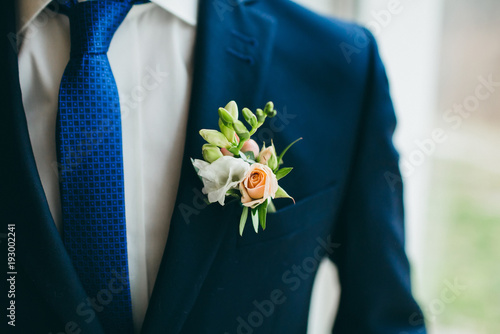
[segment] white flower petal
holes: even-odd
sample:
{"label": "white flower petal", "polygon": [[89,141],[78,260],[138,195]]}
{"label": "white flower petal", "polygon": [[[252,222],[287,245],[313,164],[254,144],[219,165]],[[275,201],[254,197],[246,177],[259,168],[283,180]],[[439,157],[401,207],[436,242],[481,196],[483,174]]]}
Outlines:
{"label": "white flower petal", "polygon": [[203,160],[198,159],[194,159],[192,163],[193,163],[193,166],[199,170],[206,167],[206,166],[210,165],[209,163]]}
{"label": "white flower petal", "polygon": [[204,186],[203,193],[208,195],[208,199],[210,203],[217,202],[224,206],[226,193],[229,189],[238,188],[239,183],[244,177],[250,166],[248,163],[240,159],[228,156],[223,156],[210,164],[200,160],[196,160],[192,163],[199,169],[198,174],[202,179]]}

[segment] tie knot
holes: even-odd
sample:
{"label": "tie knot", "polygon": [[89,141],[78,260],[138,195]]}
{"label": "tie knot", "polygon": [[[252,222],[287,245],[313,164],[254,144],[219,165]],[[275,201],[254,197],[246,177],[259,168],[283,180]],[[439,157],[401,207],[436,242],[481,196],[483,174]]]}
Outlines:
{"label": "tie knot", "polygon": [[108,50],[112,37],[132,6],[132,1],[128,0],[118,1],[120,0],[96,0],[92,1],[87,1],[74,4],[68,11],[68,16],[70,20],[71,48],[71,57],[80,56],[84,54],[105,54]]}

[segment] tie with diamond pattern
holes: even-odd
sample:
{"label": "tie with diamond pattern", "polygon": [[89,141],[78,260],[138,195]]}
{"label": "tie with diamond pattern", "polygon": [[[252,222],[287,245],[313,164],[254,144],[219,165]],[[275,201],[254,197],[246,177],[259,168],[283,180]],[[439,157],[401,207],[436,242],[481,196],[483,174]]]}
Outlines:
{"label": "tie with diamond pattern", "polygon": [[62,77],[59,95],[59,107],[56,129],[58,156],[60,167],[60,190],[63,215],[64,243],[89,298],[94,302],[89,304],[102,324],[106,333],[131,333],[133,329],[128,264],[125,211],[123,161],[120,110],[118,92],[106,53],[113,35],[131,8],[131,1],[97,0],[71,4],[63,10],[70,20],[71,48],[70,60]]}

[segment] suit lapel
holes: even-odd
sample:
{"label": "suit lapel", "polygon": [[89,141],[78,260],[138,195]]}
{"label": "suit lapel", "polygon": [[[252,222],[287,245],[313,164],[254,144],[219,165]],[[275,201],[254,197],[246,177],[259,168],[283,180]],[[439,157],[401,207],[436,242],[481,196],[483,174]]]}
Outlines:
{"label": "suit lapel", "polygon": [[236,234],[237,228],[227,228],[239,223],[240,206],[234,202],[222,207],[217,204],[205,206],[199,195],[202,184],[195,173],[189,158],[200,158],[203,141],[197,132],[203,128],[217,129],[217,109],[231,100],[237,101],[241,106],[253,108],[264,105],[260,99],[264,86],[265,74],[271,58],[272,46],[276,24],[273,18],[252,8],[248,3],[241,3],[233,7],[217,7],[217,2],[201,1],[200,5],[195,52],[195,65],[186,140],[180,181],[175,208],[171,221],[169,236],[144,323],[142,333],[156,333],[161,330],[170,333],[179,333],[195,302],[225,234],[230,230]]}
{"label": "suit lapel", "polygon": [[[1,164],[2,190],[2,225],[15,224],[18,238],[17,255],[19,270],[31,280],[38,292],[57,315],[62,325],[75,321],[84,332],[99,333],[103,332],[97,318],[89,323],[77,314],[77,308],[87,297],[65,249],[50,212],[37,170],[30,141],[25,114],[22,103],[16,47],[5,37],[0,47],[1,76],[0,81],[0,98],[3,106],[1,114],[0,129],[2,136],[2,159],[7,162]],[[16,31],[15,20],[16,15],[6,15],[7,19],[2,25],[2,36],[10,36]],[[15,12],[14,1],[8,1],[3,10],[11,14]]]}

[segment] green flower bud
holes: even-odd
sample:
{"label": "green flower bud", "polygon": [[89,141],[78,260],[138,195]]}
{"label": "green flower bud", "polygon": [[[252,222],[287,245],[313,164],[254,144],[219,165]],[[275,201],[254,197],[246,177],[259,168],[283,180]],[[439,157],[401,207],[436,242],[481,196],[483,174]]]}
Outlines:
{"label": "green flower bud", "polygon": [[228,126],[224,125],[223,121],[220,118],[218,123],[220,130],[228,140],[229,141],[231,142],[235,140],[235,132],[232,128],[232,125]]}
{"label": "green flower bud", "polygon": [[267,117],[263,110],[259,108],[256,111],[256,112],[258,123],[264,123],[266,117]]}
{"label": "green flower bud", "polygon": [[237,105],[235,101],[230,101],[225,107],[224,109],[228,111],[236,121],[238,118],[238,109]]}
{"label": "green flower bud", "polygon": [[204,144],[202,147],[202,153],[204,160],[210,163],[211,163],[223,156],[223,155],[220,150],[216,145],[208,144]]}
{"label": "green flower bud", "polygon": [[268,161],[268,166],[273,170],[275,170],[278,166],[278,162],[276,154],[274,154],[276,153],[272,154]]}
{"label": "green flower bud", "polygon": [[233,128],[236,132],[240,138],[240,142],[242,138],[240,134],[248,133],[249,132],[248,130],[242,122],[238,120],[234,120],[236,121],[233,124]]}
{"label": "green flower bud", "polygon": [[239,134],[240,142],[240,143],[243,142],[247,141],[250,137],[250,136],[249,132],[247,132],[245,133]]}
{"label": "green flower bud", "polygon": [[265,107],[264,108],[264,113],[269,116],[270,113],[274,110],[274,106],[273,102],[269,101],[271,102],[266,103]]}
{"label": "green flower bud", "polygon": [[233,123],[235,119],[233,117],[227,110],[223,108],[219,108],[218,113],[220,118],[226,126]]}
{"label": "green flower bud", "polygon": [[237,120],[233,123],[233,127],[237,134],[240,140],[240,145],[250,138],[250,134],[248,130],[242,122],[238,120]]}
{"label": "green flower bud", "polygon": [[243,108],[242,111],[243,115],[245,119],[252,128],[254,128],[257,126],[258,120],[257,122],[257,118],[252,112],[252,111],[247,108]]}
{"label": "green flower bud", "polygon": [[271,118],[275,117],[277,113],[277,111],[275,110],[273,110],[266,115],[270,118]]}
{"label": "green flower bud", "polygon": [[227,148],[231,147],[231,143],[228,140],[225,135],[218,131],[214,130],[202,129],[199,133],[208,143],[221,147]]}

